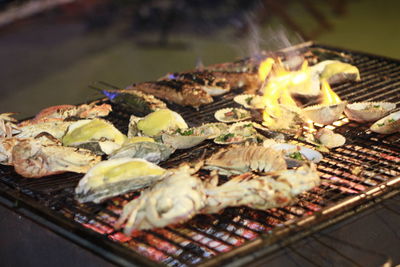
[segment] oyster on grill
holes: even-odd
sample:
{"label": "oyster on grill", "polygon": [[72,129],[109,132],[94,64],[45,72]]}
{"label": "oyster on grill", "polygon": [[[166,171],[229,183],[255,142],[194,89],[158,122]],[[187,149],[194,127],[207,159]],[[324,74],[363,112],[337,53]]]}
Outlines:
{"label": "oyster on grill", "polygon": [[168,145],[176,149],[185,149],[193,147],[199,144],[205,140],[206,140],[208,136],[206,135],[199,135],[195,132],[194,128],[188,129],[182,129],[178,128],[177,130],[167,132],[162,134],[162,139],[163,143]]}
{"label": "oyster on grill", "polygon": [[344,101],[337,104],[327,105],[316,105],[307,107],[301,110],[303,114],[314,122],[325,125],[331,124],[332,123],[339,119],[343,112],[347,103],[348,102]]}
{"label": "oyster on grill", "polygon": [[131,116],[129,126],[128,136],[130,137],[138,135],[143,135],[153,137],[159,135],[164,132],[172,130],[181,129],[187,129],[188,127],[186,123],[182,117],[177,113],[171,110],[167,109],[161,109],[153,112],[142,118]]}
{"label": "oyster on grill", "polygon": [[359,71],[357,67],[350,64],[335,60],[327,60],[319,63],[311,67],[312,72],[318,73],[321,79],[326,79],[329,84],[334,84],[341,83],[349,81],[360,81],[360,75]]}
{"label": "oyster on grill", "polygon": [[189,219],[199,212],[200,209],[204,207],[206,199],[204,191],[204,186],[200,178],[192,175],[198,170],[196,168],[192,169],[187,165],[183,165],[178,168],[167,170],[160,179],[160,181],[151,188],[144,191],[139,198],[133,200],[124,206],[122,214],[117,223],[115,228],[119,228],[125,223],[124,233],[130,235],[133,230],[151,229],[165,226],[171,224],[181,223]]}
{"label": "oyster on grill", "polygon": [[160,179],[166,170],[154,164],[142,159],[123,158],[119,158],[100,162],[88,171],[84,177],[79,182],[75,190],[76,195],[75,197],[80,203],[92,201],[98,203],[108,198],[146,187],[154,183]]}
{"label": "oyster on grill", "polygon": [[313,163],[307,163],[296,169],[286,170],[281,170],[269,173],[265,176],[257,176],[247,173],[235,177],[223,184],[217,187],[217,182],[206,187],[206,193],[207,199],[205,207],[200,211],[203,213],[215,213],[227,207],[247,206],[247,207],[264,210],[274,208],[286,206],[292,203],[297,195],[314,187],[320,184],[320,179],[315,166]]}
{"label": "oyster on grill", "polygon": [[282,152],[274,149],[254,145],[244,146],[235,145],[218,151],[206,160],[203,169],[212,170],[217,170],[220,174],[229,176],[237,174],[241,174],[253,170],[268,172],[273,171],[283,170],[287,168],[287,165]]}
{"label": "oyster on grill", "polygon": [[315,134],[315,138],[323,145],[329,148],[332,148],[339,147],[345,144],[346,140],[345,137],[339,134],[335,133],[331,130],[330,129],[322,128]]}
{"label": "oyster on grill", "polygon": [[195,128],[194,129],[194,133],[198,135],[203,135],[207,136],[207,139],[213,139],[223,134],[227,133],[229,127],[227,124],[220,122],[216,122],[218,123],[207,123]]}
{"label": "oyster on grill", "polygon": [[388,114],[391,110],[395,109],[396,105],[395,103],[385,102],[356,102],[358,103],[347,104],[344,111],[347,117],[351,120],[363,123],[364,122],[373,122],[382,118]]}
{"label": "oyster on grill", "polygon": [[236,122],[246,120],[251,118],[251,115],[249,111],[243,109],[237,108],[224,108],[226,109],[221,109],[215,112],[214,116],[218,121],[223,122],[229,123],[230,122]]}
{"label": "oyster on grill", "polygon": [[263,100],[263,97],[258,95],[250,94],[240,94],[242,95],[235,96],[233,100],[237,103],[241,105],[246,108],[251,109],[261,109],[265,108],[265,105],[262,100]]}
{"label": "oyster on grill", "polygon": [[169,156],[176,150],[170,146],[161,143],[151,142],[146,141],[143,142],[126,143],[109,155],[109,159],[122,158],[139,158],[144,159],[150,162],[157,164],[169,158]]}
{"label": "oyster on grill", "polygon": [[166,104],[152,95],[144,93],[140,91],[136,90],[100,90],[111,102],[123,108],[123,110],[129,113],[137,115],[144,116],[150,113],[159,109],[163,109],[167,108]]}
{"label": "oyster on grill", "polygon": [[293,160],[303,161],[306,160],[314,162],[312,163],[317,163],[322,160],[323,157],[321,153],[312,149],[302,146],[285,143],[273,143],[266,147],[269,147],[279,151],[283,151],[287,161],[292,159]]}
{"label": "oyster on grill", "polygon": [[220,144],[233,144],[242,143],[247,141],[252,142],[256,142],[259,137],[260,140],[263,136],[259,135],[252,122],[239,122],[232,125],[231,125],[227,132],[227,133],[222,134],[216,138],[214,140],[215,143]]}
{"label": "oyster on grill", "polygon": [[382,134],[389,134],[393,133],[398,132],[400,131],[400,110],[396,112],[392,113],[374,123],[370,128],[371,131]]}
{"label": "oyster on grill", "polygon": [[38,139],[28,138],[19,140],[14,146],[12,150],[12,164],[18,174],[28,178],[36,178],[66,172],[86,173],[91,167],[98,163],[101,159],[100,157],[95,155],[89,150],[71,147],[65,147],[50,141],[48,142]]}
{"label": "oyster on grill", "polygon": [[102,153],[109,154],[120,147],[126,140],[126,136],[123,134],[109,122],[105,120],[101,119],[95,119],[91,120],[82,120],[72,123],[63,137],[62,140],[63,145],[68,146],[82,147],[87,148],[91,150],[96,153]]}

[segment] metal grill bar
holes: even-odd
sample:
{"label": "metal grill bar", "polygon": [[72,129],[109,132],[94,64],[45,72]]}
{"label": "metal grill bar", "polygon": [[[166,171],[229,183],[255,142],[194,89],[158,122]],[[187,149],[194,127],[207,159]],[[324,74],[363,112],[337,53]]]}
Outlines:
{"label": "metal grill bar", "polygon": [[[291,206],[263,211],[246,208],[228,208],[219,214],[211,215],[198,215],[186,224],[145,231],[135,232],[130,237],[113,228],[125,202],[137,196],[137,192],[118,197],[101,204],[90,203],[82,205],[73,200],[74,188],[82,175],[68,173],[40,179],[24,179],[15,174],[12,168],[4,166],[0,167],[0,193],[15,199],[23,198],[25,204],[33,209],[40,206],[49,221],[62,222],[66,230],[73,230],[84,238],[89,238],[93,244],[91,249],[112,247],[115,253],[108,258],[121,264],[120,258],[149,265],[162,264],[173,266],[201,265],[208,266],[227,262],[235,255],[243,255],[262,246],[266,252],[278,247],[278,241],[289,242],[284,237],[293,239],[327,225],[332,216],[349,210],[373,197],[376,197],[389,191],[400,183],[400,156],[399,133],[383,136],[369,131],[367,125],[351,122],[343,118],[331,126],[347,138],[346,145],[324,154],[324,158],[318,166],[323,181],[321,185],[301,195],[298,202]],[[359,101],[388,101],[400,103],[400,62],[365,54],[324,47],[333,51],[346,52],[360,70],[362,80],[358,83],[344,83],[333,88],[341,98],[352,102]],[[231,101],[235,93],[231,93],[198,110],[171,105],[171,109],[177,110],[192,127],[205,122],[214,121],[213,113],[218,109],[237,105]],[[175,154],[169,161],[163,163],[163,167],[172,167],[184,161],[193,161],[204,155],[209,155],[220,148],[211,142],[206,142],[192,150]],[[123,132],[127,131],[128,115],[116,107],[109,119]],[[292,139],[292,142],[311,147],[305,141]]]}

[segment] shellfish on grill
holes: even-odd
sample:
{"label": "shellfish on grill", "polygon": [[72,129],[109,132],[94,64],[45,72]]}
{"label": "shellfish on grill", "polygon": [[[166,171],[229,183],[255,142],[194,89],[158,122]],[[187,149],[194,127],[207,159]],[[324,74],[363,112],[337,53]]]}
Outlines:
{"label": "shellfish on grill", "polygon": [[91,120],[81,120],[73,123],[69,127],[65,135],[63,136],[62,141],[63,145],[68,146],[83,147],[89,149],[94,152],[100,154],[104,153],[109,154],[120,147],[126,140],[126,136],[119,131],[114,125],[107,121],[99,118]]}
{"label": "shellfish on grill", "polygon": [[395,103],[385,102],[357,102],[350,104],[346,105],[344,112],[349,119],[355,121],[363,123],[364,122],[373,122],[382,118],[388,114],[391,110],[395,109],[396,105]]}
{"label": "shellfish on grill", "polygon": [[182,165],[175,169],[169,169],[161,177],[159,182],[152,187],[146,190],[137,198],[126,204],[120,217],[115,226],[117,228],[121,227],[124,223],[124,233],[130,235],[133,230],[149,229],[163,227],[169,224],[181,223],[196,215],[205,204],[206,198],[204,187],[202,180],[193,175],[198,169],[189,167],[188,165]]}
{"label": "shellfish on grill", "polygon": [[315,137],[320,143],[328,148],[332,148],[339,147],[345,144],[346,140],[345,137],[337,133],[335,133],[331,130],[326,128],[321,128],[315,135]]}
{"label": "shellfish on grill", "polygon": [[347,103],[348,102],[344,101],[337,104],[327,105],[315,105],[307,107],[302,109],[303,114],[314,122],[325,125],[331,124],[332,123],[339,119],[343,112]]}
{"label": "shellfish on grill", "polygon": [[251,115],[249,111],[239,108],[224,108],[226,109],[221,109],[215,112],[214,116],[218,121],[223,122],[229,123],[230,122],[236,122],[246,120],[251,118]]}
{"label": "shellfish on grill", "polygon": [[172,147],[161,143],[144,141],[144,142],[125,143],[119,148],[113,152],[109,155],[109,159],[122,158],[139,158],[144,159],[150,162],[157,164],[169,158],[169,156],[176,150]]}
{"label": "shellfish on grill", "polygon": [[233,100],[237,103],[241,105],[246,108],[251,109],[261,109],[265,108],[265,104],[263,102],[263,97],[258,95],[250,94],[240,94],[242,95],[235,96]]}
{"label": "shellfish on grill", "polygon": [[233,124],[232,124],[228,130],[227,133],[222,134],[216,138],[214,140],[215,143],[220,144],[234,144],[246,142],[257,142],[258,139],[263,139],[263,136],[259,134],[255,128],[255,123],[251,122],[238,122]]}
{"label": "shellfish on grill", "polygon": [[320,79],[326,79],[329,84],[335,84],[344,82],[349,81],[360,81],[360,75],[359,71],[357,67],[350,64],[335,60],[327,60],[319,63],[311,67],[312,72],[317,73],[320,77]]}
{"label": "shellfish on grill", "polygon": [[70,121],[52,120],[49,121],[39,122],[32,124],[27,124],[18,128],[20,132],[19,133],[15,135],[15,137],[20,138],[24,138],[35,137],[43,133],[47,133],[59,140],[61,140],[67,131],[68,127],[74,123],[74,122]]}
{"label": "shellfish on grill", "polygon": [[194,128],[194,130],[195,134],[208,136],[207,137],[207,139],[213,139],[223,134],[227,133],[229,127],[230,126],[225,123],[221,122],[218,122],[214,123],[206,123],[200,126]]}
{"label": "shellfish on grill", "polygon": [[230,176],[230,175],[241,174],[253,170],[257,170],[267,172],[281,170],[288,168],[282,152],[274,149],[255,145],[243,146],[236,145],[218,151],[206,160],[203,169],[212,170],[217,170],[220,174]]}
{"label": "shellfish on grill", "polygon": [[323,157],[321,153],[312,149],[303,146],[285,143],[277,143],[266,146],[279,151],[283,151],[286,158],[301,161],[306,160],[314,162],[312,163],[317,163],[322,160]]}
{"label": "shellfish on grill", "polygon": [[165,171],[164,169],[143,159],[119,158],[100,162],[88,171],[84,177],[80,180],[75,190],[76,195],[75,197],[80,203],[92,201],[98,203],[108,198],[126,193],[135,190],[141,189],[153,184],[161,178]]}
{"label": "shellfish on grill", "polygon": [[227,207],[247,206],[247,207],[264,210],[272,208],[282,207],[288,205],[294,201],[297,195],[320,184],[320,179],[316,167],[313,163],[306,163],[296,169],[284,170],[280,170],[269,173],[264,176],[257,176],[247,173],[235,177],[223,184],[219,185],[217,180],[206,186],[206,191],[207,199],[205,207],[200,211],[203,213],[215,213]]}
{"label": "shellfish on grill", "polygon": [[66,172],[86,173],[90,168],[99,162],[101,158],[90,151],[85,149],[70,147],[65,147],[50,140],[42,141],[44,140],[29,138],[21,139],[13,146],[11,160],[16,172],[24,177],[35,178]]}
{"label": "shellfish on grill", "polygon": [[183,129],[183,130],[178,128],[177,130],[167,132],[162,134],[162,139],[163,143],[168,145],[176,149],[185,149],[193,147],[199,144],[208,138],[208,136],[203,134],[200,134],[200,135],[195,132],[194,128],[188,129]]}
{"label": "shellfish on grill", "polygon": [[153,112],[142,118],[133,116],[130,117],[130,120],[128,132],[128,136],[131,137],[138,135],[143,135],[147,136],[154,137],[164,132],[172,130],[181,129],[187,129],[188,127],[185,121],[178,113],[173,111],[169,109],[160,109]]}
{"label": "shellfish on grill", "polygon": [[389,134],[393,133],[398,132],[400,131],[400,110],[396,112],[392,113],[374,123],[370,128],[371,131],[378,133],[385,134]]}

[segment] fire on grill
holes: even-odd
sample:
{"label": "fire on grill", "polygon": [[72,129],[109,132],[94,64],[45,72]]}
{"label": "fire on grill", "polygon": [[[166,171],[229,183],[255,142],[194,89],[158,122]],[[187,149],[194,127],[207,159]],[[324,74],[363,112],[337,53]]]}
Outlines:
{"label": "fire on grill", "polygon": [[[170,73],[156,81],[132,84],[125,89],[98,88],[107,98],[86,105],[74,106],[67,105],[47,108],[32,119],[17,123],[9,113],[0,116],[0,160],[3,165],[13,166],[17,174],[11,175],[20,182],[30,177],[50,176],[46,180],[59,179],[71,172],[87,174],[74,176],[75,193],[67,193],[71,208],[61,207],[61,213],[86,227],[125,245],[150,259],[172,265],[195,264],[249,242],[278,227],[307,217],[346,197],[354,196],[399,175],[400,170],[390,164],[400,161],[399,153],[381,145],[371,137],[359,142],[355,136],[344,131],[346,125],[355,124],[369,134],[385,134],[391,139],[400,129],[400,115],[395,111],[398,100],[368,98],[359,102],[357,97],[347,97],[342,91],[341,100],[334,88],[356,87],[370,78],[363,64],[354,65],[336,58],[324,61],[313,55],[313,50],[302,49],[294,52],[269,54],[232,63],[219,64],[180,73]],[[97,205],[96,212],[90,212],[92,205]],[[327,54],[332,53],[327,49],[320,49]]]}

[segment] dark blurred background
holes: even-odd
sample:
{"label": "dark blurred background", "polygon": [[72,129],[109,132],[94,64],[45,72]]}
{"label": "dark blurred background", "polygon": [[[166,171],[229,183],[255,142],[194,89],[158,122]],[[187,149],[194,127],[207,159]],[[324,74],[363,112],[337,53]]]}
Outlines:
{"label": "dark blurred background", "polygon": [[394,58],[400,58],[400,36],[397,31],[400,25],[398,17],[400,2],[393,0],[329,0],[325,1],[313,0],[29,0],[0,0],[0,59],[1,63],[0,82],[0,112],[20,112],[19,118],[30,116],[47,106],[59,104],[75,104],[84,102],[99,96],[87,86],[97,81],[105,81],[122,87],[134,82],[156,79],[167,72],[191,69],[199,64],[209,64],[228,61],[255,54],[261,49],[273,50],[308,40],[354,50],[363,51]]}

